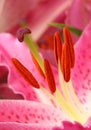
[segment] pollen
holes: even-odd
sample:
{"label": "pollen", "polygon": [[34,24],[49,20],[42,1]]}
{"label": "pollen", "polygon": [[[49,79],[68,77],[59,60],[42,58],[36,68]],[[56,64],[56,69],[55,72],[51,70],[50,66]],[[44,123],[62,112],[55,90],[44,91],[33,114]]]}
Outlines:
{"label": "pollen", "polygon": [[61,63],[61,67],[63,75],[65,81],[68,82],[70,79],[70,71],[71,67],[70,58],[70,53],[69,48],[67,43],[65,42],[63,45],[62,50],[62,54]]}
{"label": "pollen", "polygon": [[70,32],[67,27],[64,27],[63,30],[63,34],[64,42],[63,44],[60,36],[60,33],[58,32],[57,31],[54,35],[54,54],[57,64],[60,64],[60,68],[62,71],[64,79],[66,82],[69,82],[71,75],[71,68],[74,67],[75,61],[75,55],[74,50],[73,43]]}
{"label": "pollen", "polygon": [[53,94],[56,90],[56,86],[53,74],[49,61],[46,59],[45,58],[44,63],[45,75],[49,88]]}
{"label": "pollen", "polygon": [[54,54],[57,64],[59,59],[59,61],[61,61],[62,49],[62,42],[60,37],[60,33],[59,32],[55,32],[54,37]]}
{"label": "pollen", "polygon": [[15,67],[25,80],[31,85],[36,88],[40,88],[40,87],[37,81],[34,77],[31,72],[27,71],[29,70],[25,68],[16,58],[12,58],[12,63],[13,63]]}
{"label": "pollen", "polygon": [[75,61],[75,55],[74,50],[73,43],[70,32],[66,26],[63,30],[64,39],[65,40],[63,41],[68,43],[70,52],[68,53],[70,53],[71,67],[74,67]]}

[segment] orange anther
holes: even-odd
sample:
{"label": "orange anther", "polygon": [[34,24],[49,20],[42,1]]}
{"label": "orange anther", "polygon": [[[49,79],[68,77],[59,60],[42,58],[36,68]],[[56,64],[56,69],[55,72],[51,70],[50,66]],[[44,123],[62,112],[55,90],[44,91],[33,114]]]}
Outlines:
{"label": "orange anther", "polygon": [[44,61],[44,67],[46,80],[48,84],[50,90],[53,94],[56,90],[56,86],[53,74],[49,61],[46,59]]}
{"label": "orange anther", "polygon": [[40,75],[44,78],[45,78],[44,72],[42,70],[34,56],[31,54],[32,59]]}
{"label": "orange anther", "polygon": [[72,38],[70,32],[67,27],[64,27],[63,31],[64,37],[64,42],[68,43],[69,47],[70,55],[71,67],[74,67],[75,59],[74,49],[73,44]]}
{"label": "orange anther", "polygon": [[57,31],[54,35],[54,54],[57,62],[58,64],[58,60],[61,61],[62,49],[62,44],[60,36],[60,33],[58,32]]}
{"label": "orange anther", "polygon": [[31,85],[36,88],[40,88],[40,87],[37,81],[34,77],[31,72],[27,71],[29,70],[25,68],[16,58],[12,58],[12,61],[15,67],[25,80]]}
{"label": "orange anther", "polygon": [[70,71],[71,67],[70,60],[70,53],[68,43],[65,42],[63,45],[62,50],[62,56],[61,61],[61,65],[63,76],[65,81],[68,82],[70,79]]}

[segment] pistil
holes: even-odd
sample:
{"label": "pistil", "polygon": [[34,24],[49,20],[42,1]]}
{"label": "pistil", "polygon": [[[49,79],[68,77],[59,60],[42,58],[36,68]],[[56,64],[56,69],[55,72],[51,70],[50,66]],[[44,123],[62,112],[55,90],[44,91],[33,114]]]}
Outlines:
{"label": "pistil", "polygon": [[24,28],[20,28],[17,33],[18,39],[20,42],[26,41],[25,42],[29,49],[31,53],[34,57],[38,63],[43,72],[44,72],[44,70],[43,61],[38,52],[38,47],[37,46],[33,41],[30,35],[31,31],[29,31],[30,29],[26,27]]}

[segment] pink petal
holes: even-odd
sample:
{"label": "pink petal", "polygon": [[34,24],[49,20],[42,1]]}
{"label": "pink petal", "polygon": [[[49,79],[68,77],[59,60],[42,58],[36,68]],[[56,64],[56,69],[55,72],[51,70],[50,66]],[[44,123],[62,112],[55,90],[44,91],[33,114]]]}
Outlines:
{"label": "pink petal", "polygon": [[[9,129],[16,130],[14,129],[20,130],[18,129],[27,130],[48,130],[74,130],[91,130],[91,127],[84,127],[78,123],[77,122],[73,123],[67,121],[68,120],[64,114],[60,111],[59,110],[49,106],[41,104],[37,102],[26,101],[22,100],[14,101],[16,100],[1,100],[0,103],[0,121],[0,128],[3,128],[5,130],[11,130]],[[66,121],[64,121],[65,119]]]}
{"label": "pink petal", "polygon": [[[49,23],[56,20],[56,21],[60,20],[62,22],[64,19],[65,14],[67,9],[68,9],[72,2],[72,0],[68,1],[70,0],[56,0],[58,1],[53,0],[47,1],[49,0],[41,0],[33,9],[29,11],[28,15],[26,15],[26,17],[24,19],[30,28],[31,28],[33,37],[36,40],[38,40],[48,27],[48,23]],[[18,28],[17,26],[15,29],[14,27],[11,31],[11,32],[15,32],[16,28]]]}
{"label": "pink petal", "polygon": [[32,124],[30,123],[34,124],[43,125],[47,124],[47,126],[50,125],[54,126],[58,126],[61,125],[61,121],[66,120],[64,119],[68,120],[68,119],[65,114],[58,109],[47,105],[42,104],[37,102],[21,100],[1,100],[0,103],[0,122],[17,122],[21,124],[21,123]]}
{"label": "pink petal", "polygon": [[10,34],[6,34],[2,33],[1,35],[0,33],[0,58],[1,56],[0,62],[1,64],[7,66],[9,68],[9,72],[8,81],[10,88],[15,92],[13,93],[18,93],[23,95],[24,98],[30,100],[30,99],[33,100],[40,101],[47,104],[51,104],[51,102],[47,96],[40,90],[37,90],[32,87],[31,86],[31,85],[26,82],[17,71],[13,65],[11,61],[11,58],[14,57],[18,59],[27,69],[32,72],[35,78],[36,76],[37,81],[39,81],[39,83],[45,84],[45,83],[44,79],[40,76],[34,65],[34,64],[30,55],[30,51],[29,50],[25,45],[24,43],[17,42],[19,41],[11,35]]}
{"label": "pink petal", "polygon": [[32,60],[30,56],[30,53],[28,49],[25,45],[22,44],[24,43],[19,43],[17,39],[16,39],[12,36],[9,34],[0,34],[0,61],[1,65],[7,66],[8,69],[9,67],[9,73],[8,82],[10,85],[11,89],[12,89],[16,92],[22,94],[23,94],[24,98],[28,99],[37,100],[38,100],[35,93],[33,88],[27,83],[26,82],[19,74],[16,70],[11,61],[11,58],[14,57],[18,58],[30,71],[35,72],[35,74],[36,78],[40,78],[37,76],[36,69],[34,67]]}
{"label": "pink petal", "polygon": [[23,130],[91,130],[91,127],[87,128],[89,127],[82,127],[79,123],[75,123],[73,124],[69,122],[66,121],[62,123],[64,125],[59,127],[54,127],[51,125],[46,125],[48,124],[43,125],[31,124],[27,124],[21,123],[23,124],[19,123],[17,123],[13,122],[15,123],[9,123],[11,122],[8,123],[4,122],[0,123],[0,129],[7,130],[17,130],[15,129],[20,130],[20,129]]}
{"label": "pink petal", "polygon": [[[86,5],[87,1],[85,0],[81,1],[83,0],[75,0],[75,2],[73,1],[72,5],[69,10],[67,16],[67,22],[66,20],[67,24],[69,24],[80,29],[84,29],[84,28],[88,23],[91,18],[91,12],[86,10]],[[89,12],[89,17],[88,15]]]}
{"label": "pink petal", "polygon": [[20,20],[24,18],[30,10],[32,10],[38,2],[40,0],[36,0],[30,1],[32,0],[26,0],[26,3],[25,0],[18,0],[14,1],[10,0],[6,1],[8,0],[1,0],[0,3],[0,20],[1,18],[0,27],[0,31],[3,32],[1,31],[6,31],[10,29],[14,26],[19,22],[20,22]]}
{"label": "pink petal", "polygon": [[91,127],[91,118],[90,116],[84,126],[87,127]]}
{"label": "pink petal", "polygon": [[40,37],[45,31],[48,27],[48,23],[52,22],[53,21],[57,18],[60,17],[60,18],[63,17],[63,12],[64,14],[70,5],[71,5],[72,1],[73,0],[68,1],[70,0],[64,0],[66,1],[62,0],[60,0],[54,1],[56,0],[51,0],[49,1],[45,1],[43,4],[43,2],[36,6],[36,11],[35,9],[31,12],[30,12],[28,16],[28,20],[26,21],[28,21],[28,25],[30,26],[32,31],[32,35],[35,40],[38,40]]}
{"label": "pink petal", "polygon": [[54,52],[50,50],[46,50],[46,51],[42,49],[39,50],[41,51],[39,51],[42,58],[44,59],[47,58],[50,62],[51,60],[51,64],[54,66],[56,66],[56,62],[54,56]]}
{"label": "pink petal", "polygon": [[70,122],[66,121],[64,121],[63,124],[63,128],[53,129],[56,130],[91,130],[91,128],[88,129],[88,127],[84,127],[78,123],[76,121],[74,124]]}
{"label": "pink petal", "polygon": [[[88,4],[91,8],[91,2],[88,2],[88,0],[76,0],[72,2],[72,4],[69,9],[67,13],[67,17],[66,18],[65,23],[77,28],[81,29],[82,31],[84,29],[89,22],[91,18],[91,12],[88,8]],[[74,35],[72,35],[72,36],[74,43],[78,40],[78,37]]]}
{"label": "pink petal", "polygon": [[[1,122],[0,125],[0,129],[3,130],[54,130],[54,127],[52,125],[48,125],[44,124],[46,125],[42,125],[40,124],[41,125],[35,124],[29,124],[21,123],[17,123],[13,122],[13,123],[8,122],[10,123],[5,122]],[[56,128],[55,130],[57,130]]]}
{"label": "pink petal", "polygon": [[76,42],[75,49],[75,66],[72,72],[72,75],[73,85],[75,89],[76,93],[77,94],[79,99],[84,106],[89,112],[91,115],[91,100],[90,102],[91,96],[91,39],[90,41],[91,37],[91,22],[90,22],[86,29],[84,31],[81,37],[77,43]]}

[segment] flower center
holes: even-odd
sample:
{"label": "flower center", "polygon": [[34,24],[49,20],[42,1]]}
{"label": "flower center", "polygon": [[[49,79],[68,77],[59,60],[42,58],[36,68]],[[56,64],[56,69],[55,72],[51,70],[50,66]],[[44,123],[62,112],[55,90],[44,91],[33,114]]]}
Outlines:
{"label": "flower center", "polygon": [[12,61],[14,65],[18,71],[27,82],[34,87],[38,89],[40,89],[52,99],[60,108],[63,111],[73,120],[71,121],[76,121],[82,124],[84,124],[87,120],[89,116],[82,106],[77,97],[74,90],[71,80],[71,70],[74,66],[75,60],[75,56],[73,44],[72,40],[71,35],[68,29],[65,27],[63,30],[64,42],[62,45],[62,41],[60,37],[60,33],[58,32],[57,31],[54,35],[54,53],[56,61],[58,68],[58,75],[60,84],[60,88],[56,85],[55,80],[55,78],[53,74],[51,66],[48,60],[46,59],[44,59],[43,61],[38,52],[38,49],[33,42],[31,38],[27,34],[24,38],[24,34],[26,34],[30,33],[29,29],[25,28],[19,30],[18,34],[18,38],[20,41],[24,41],[22,40],[25,39],[25,42],[30,50],[30,54],[31,54],[33,61],[39,73],[46,82],[48,84],[49,90],[45,89],[45,87],[38,83],[38,82],[34,77],[32,73],[28,71],[28,69],[23,66],[16,58],[12,58]]}

